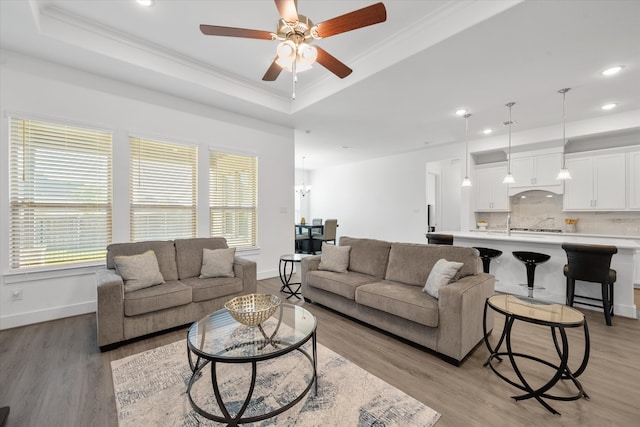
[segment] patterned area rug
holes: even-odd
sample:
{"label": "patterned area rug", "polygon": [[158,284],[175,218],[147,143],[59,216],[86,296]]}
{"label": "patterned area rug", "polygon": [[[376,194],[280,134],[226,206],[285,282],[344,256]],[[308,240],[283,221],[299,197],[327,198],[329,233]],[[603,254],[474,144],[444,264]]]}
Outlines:
{"label": "patterned area rug", "polygon": [[[247,425],[262,426],[433,426],[439,418],[440,414],[328,349],[318,343],[318,392],[315,396],[313,386],[304,399],[287,411],[273,418],[257,423]],[[186,341],[181,341],[111,362],[118,417],[120,426],[162,425],[169,426],[218,426],[222,424],[207,420],[192,410],[186,394],[186,386],[191,375],[186,352]],[[285,404],[306,387],[312,375],[311,363],[300,353],[295,351],[275,360],[258,363],[258,376],[252,400],[244,416],[256,415]],[[218,364],[218,382],[228,409],[232,414],[236,413],[248,390],[250,377],[250,364]],[[192,387],[192,397],[202,407],[215,414],[220,414],[212,389],[209,366],[205,366],[202,377]],[[311,342],[304,346],[311,355]]]}

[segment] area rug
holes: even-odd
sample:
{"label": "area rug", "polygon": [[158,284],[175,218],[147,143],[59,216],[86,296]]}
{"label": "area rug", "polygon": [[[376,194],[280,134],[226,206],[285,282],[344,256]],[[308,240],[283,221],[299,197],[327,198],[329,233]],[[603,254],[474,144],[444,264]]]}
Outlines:
{"label": "area rug", "polygon": [[[318,343],[318,394],[312,388],[304,399],[287,411],[273,418],[248,425],[259,426],[433,426],[440,417],[439,413],[371,374]],[[186,389],[191,374],[186,353],[186,341],[171,344],[111,362],[119,426],[219,426],[223,424],[208,420],[195,412],[188,401]],[[312,375],[311,364],[301,353],[295,351],[285,356],[258,364],[258,376],[253,398],[244,416],[256,415],[290,402],[290,396],[304,389]],[[250,374],[250,364],[218,364],[217,374],[224,400],[233,415],[235,406],[239,407],[248,389]],[[210,366],[203,368],[204,375],[192,387],[192,396],[197,403],[212,413],[220,414],[211,386]]]}

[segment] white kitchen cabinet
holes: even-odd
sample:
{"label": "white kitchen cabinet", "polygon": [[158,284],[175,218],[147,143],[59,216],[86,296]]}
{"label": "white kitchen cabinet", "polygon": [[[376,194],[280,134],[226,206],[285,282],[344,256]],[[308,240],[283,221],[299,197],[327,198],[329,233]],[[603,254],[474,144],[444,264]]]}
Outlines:
{"label": "white kitchen cabinet", "polygon": [[474,185],[476,200],[476,211],[507,211],[509,207],[508,185],[501,183],[507,172],[507,166],[482,166],[476,167],[476,181]]}
{"label": "white kitchen cabinet", "polygon": [[[640,151],[635,152],[631,152],[627,154],[629,158],[629,170],[628,168],[629,181],[629,209],[640,210]],[[638,262],[640,271],[640,256]],[[638,277],[640,278],[640,273]]]}
{"label": "white kitchen cabinet", "polygon": [[626,157],[624,153],[593,155],[586,157],[566,158],[566,165],[573,179],[565,181],[564,204],[564,210],[623,210],[626,206]]}
{"label": "white kitchen cabinet", "polygon": [[541,187],[550,186],[561,186],[561,183],[555,179],[562,165],[562,161],[561,153],[540,155],[518,158],[513,158],[511,162],[511,169],[515,182],[511,184],[511,188]]}

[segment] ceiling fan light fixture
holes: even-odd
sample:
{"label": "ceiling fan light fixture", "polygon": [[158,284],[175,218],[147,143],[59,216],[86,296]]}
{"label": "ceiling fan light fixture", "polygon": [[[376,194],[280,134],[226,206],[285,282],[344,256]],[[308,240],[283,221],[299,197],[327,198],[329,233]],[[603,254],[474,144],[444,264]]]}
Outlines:
{"label": "ceiling fan light fixture", "polygon": [[278,45],[277,52],[278,60],[280,65],[283,66],[283,64],[291,64],[296,56],[296,46],[294,42],[290,40],[286,40]]}
{"label": "ceiling fan light fixture", "polygon": [[316,48],[306,43],[301,43],[298,47],[298,60],[300,65],[304,64],[308,64],[310,66],[316,61],[318,54]]}

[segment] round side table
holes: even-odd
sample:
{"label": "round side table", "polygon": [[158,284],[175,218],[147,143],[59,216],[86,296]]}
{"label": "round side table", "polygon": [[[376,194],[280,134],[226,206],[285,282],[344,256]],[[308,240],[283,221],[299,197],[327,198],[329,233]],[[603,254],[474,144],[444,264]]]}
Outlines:
{"label": "round side table", "polygon": [[287,254],[281,256],[279,262],[279,274],[282,284],[281,290],[280,291],[288,295],[287,298],[288,299],[294,296],[300,300],[301,290],[301,282],[291,282],[294,270],[295,263],[301,264],[300,263],[303,257],[299,254]]}

